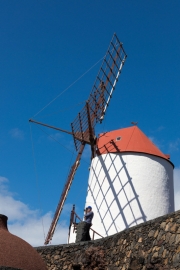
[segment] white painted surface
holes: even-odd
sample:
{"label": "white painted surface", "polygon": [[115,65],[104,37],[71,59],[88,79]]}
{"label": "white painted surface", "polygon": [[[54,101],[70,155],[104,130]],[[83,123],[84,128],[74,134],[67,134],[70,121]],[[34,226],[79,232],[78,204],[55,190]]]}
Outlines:
{"label": "white painted surface", "polygon": [[76,232],[75,231],[73,223],[70,230],[70,238],[68,235],[69,241],[67,239],[67,243],[75,243],[76,239]]}
{"label": "white painted surface", "polygon": [[[67,243],[75,243],[76,241],[76,233],[74,229],[74,225],[72,224],[70,231],[70,236],[69,238],[68,236],[69,240],[67,238]],[[97,239],[99,237],[95,237],[95,233],[90,229],[90,236],[92,240],[94,236],[94,239]]]}
{"label": "white painted surface", "polygon": [[[86,206],[91,205],[93,209],[94,213],[93,225],[92,228],[104,236],[111,235],[130,227],[169,213],[174,211],[173,169],[172,164],[165,159],[147,154],[140,153],[127,153],[121,154],[113,153],[111,154],[106,154],[96,157],[92,160],[88,184],[88,190],[86,200]],[[96,240],[100,236],[96,236]]]}

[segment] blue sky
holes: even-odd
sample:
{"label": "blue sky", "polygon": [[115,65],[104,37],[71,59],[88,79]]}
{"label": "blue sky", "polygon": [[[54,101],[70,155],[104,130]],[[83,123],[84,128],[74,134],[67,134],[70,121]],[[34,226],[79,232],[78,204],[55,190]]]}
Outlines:
{"label": "blue sky", "polygon": [[[0,138],[0,167],[2,203],[0,207],[2,213],[5,208],[5,199],[9,198],[6,211],[9,215],[17,210],[17,215],[10,219],[11,226],[16,226],[17,232],[30,225],[25,223],[31,215],[40,225],[40,217],[44,216],[49,222],[56,206],[71,163],[75,157],[72,153],[74,149],[73,142],[70,136],[33,125],[31,125],[33,139],[31,142],[30,126],[27,120],[33,117],[37,120],[70,130],[70,125],[88,97],[94,82],[100,64],[98,64],[62,95],[37,115],[36,114],[103,57],[114,32],[124,44],[124,48],[128,56],[104,121],[102,125],[97,126],[97,133],[106,130],[111,130],[129,126],[131,121],[138,121],[139,128],[165,153],[169,153],[176,169],[176,179],[180,176],[180,162],[179,158],[180,150],[180,113],[179,109],[180,91],[180,56],[179,52],[180,44],[179,32],[180,26],[180,0],[169,1],[145,1],[141,0],[133,1],[55,1],[39,0],[24,1],[0,0],[0,7],[0,116],[1,121]],[[69,218],[69,210],[74,202],[77,206],[78,213],[82,214],[85,199],[90,160],[88,148],[84,154],[81,164],[69,194],[63,214],[60,221],[66,231]],[[180,191],[180,184],[176,181],[176,190]],[[47,133],[60,142],[55,142]],[[32,142],[34,146],[34,156],[32,152]],[[15,203],[18,208],[13,211]],[[28,239],[26,233],[23,237]],[[34,158],[36,170],[34,169]]]}

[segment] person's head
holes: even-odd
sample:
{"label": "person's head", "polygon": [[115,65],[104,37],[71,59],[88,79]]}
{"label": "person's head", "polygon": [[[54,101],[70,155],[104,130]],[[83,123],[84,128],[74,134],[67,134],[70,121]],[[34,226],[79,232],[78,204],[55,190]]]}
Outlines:
{"label": "person's head", "polygon": [[91,212],[92,208],[93,207],[89,206],[86,208],[87,212]]}

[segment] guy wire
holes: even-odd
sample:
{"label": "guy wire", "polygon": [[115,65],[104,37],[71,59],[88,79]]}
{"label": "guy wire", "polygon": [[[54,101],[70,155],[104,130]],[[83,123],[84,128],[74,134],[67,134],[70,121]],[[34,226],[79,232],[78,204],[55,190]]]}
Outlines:
{"label": "guy wire", "polygon": [[[76,107],[82,104],[85,104],[86,100],[83,101],[78,103],[73,106],[59,110],[50,114],[43,115],[43,118],[49,116],[51,116],[57,114],[61,112],[65,112],[66,111],[71,110]],[[41,117],[42,119],[42,116]]]}
{"label": "guy wire", "polygon": [[[71,153],[72,153],[74,157],[75,153],[75,152],[71,150],[67,147],[60,143],[60,142],[47,132],[38,126],[37,127],[42,131],[49,137],[59,144]],[[90,164],[86,161],[82,159],[82,161],[88,164],[88,165]]]}
{"label": "guy wire", "polygon": [[[32,152],[34,164],[34,168],[36,180],[36,185],[38,197],[38,201],[41,213],[42,214],[42,206],[40,196],[39,184],[38,179],[37,169],[35,157],[34,146],[32,134],[32,131],[30,123],[29,122],[30,130],[31,140],[32,148]],[[45,242],[45,233],[44,226],[43,217],[42,215],[41,220],[43,229],[44,240]]]}
{"label": "guy wire", "polygon": [[68,90],[77,82],[84,76],[92,69],[101,61],[102,61],[103,58],[104,60],[104,56],[99,60],[97,61],[99,62],[97,62],[92,66],[84,73],[77,79],[71,84],[66,88],[52,100],[39,111],[32,117],[35,117],[36,116],[46,108],[58,98]]}

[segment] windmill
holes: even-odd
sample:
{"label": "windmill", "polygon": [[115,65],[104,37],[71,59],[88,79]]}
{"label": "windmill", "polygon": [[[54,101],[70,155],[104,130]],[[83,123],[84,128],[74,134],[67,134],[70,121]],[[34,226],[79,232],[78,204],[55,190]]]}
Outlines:
{"label": "windmill", "polygon": [[80,160],[84,149],[87,143],[91,148],[91,160],[96,156],[96,144],[95,125],[98,123],[102,123],[108,106],[117,82],[120,75],[127,56],[124,50],[123,45],[119,40],[116,34],[114,34],[106,54],[103,60],[101,67],[97,76],[91,92],[87,101],[84,107],[78,114],[75,119],[71,124],[71,131],[63,130],[63,129],[30,119],[29,121],[34,123],[66,133],[72,135],[74,140],[74,144],[77,152],[77,156],[74,163],[71,168],[67,178],[66,183],[61,194],[59,202],[46,238],[44,244],[47,245],[52,238],[64,204],[66,199],[71,185],[76,172],[80,164]]}

